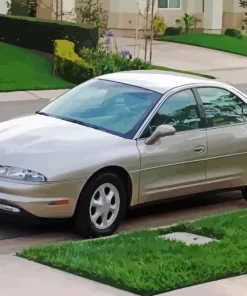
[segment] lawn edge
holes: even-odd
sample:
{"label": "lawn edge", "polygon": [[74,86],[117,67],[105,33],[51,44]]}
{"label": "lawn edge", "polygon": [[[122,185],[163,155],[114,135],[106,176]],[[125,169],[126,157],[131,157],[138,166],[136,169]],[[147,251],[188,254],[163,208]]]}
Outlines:
{"label": "lawn edge", "polygon": [[[27,248],[15,254],[18,257],[30,261],[55,269],[77,276],[105,285],[107,285],[126,292],[133,293],[140,296],[156,296],[161,294],[196,286],[213,282],[230,278],[238,276],[245,275],[232,272],[229,276],[224,277],[224,276],[217,278],[213,280],[205,281],[192,285],[186,286],[178,289],[166,291],[166,290],[153,293],[146,293],[141,291],[137,291],[134,289],[127,289],[122,287],[107,279],[99,279],[99,280],[92,276],[87,274],[86,271],[84,276],[78,275],[80,274],[70,272],[65,269],[61,268],[54,267],[38,260],[31,259],[23,254],[26,250],[33,249],[32,248]],[[131,232],[151,231],[155,231],[172,228],[181,225],[188,223],[192,223],[196,222],[210,218],[213,218],[217,216],[224,216],[238,212],[246,211],[242,209],[237,209],[232,211],[220,213],[216,213],[212,215],[200,217],[196,219],[190,220],[186,220],[178,223],[174,223],[169,225],[152,228],[144,229],[137,229],[132,231],[128,231],[120,233],[107,237],[98,238],[93,240],[94,241],[109,239],[113,239],[118,236],[122,234],[131,234]],[[84,243],[90,241],[92,241],[89,239],[81,241],[67,241],[64,243]],[[55,244],[60,244],[65,242],[56,242]],[[40,247],[38,246],[34,246],[33,248]],[[42,246],[49,245],[50,244],[46,244]]]}
{"label": "lawn edge", "polygon": [[194,72],[183,70],[176,69],[164,67],[165,66],[153,65],[153,69],[160,70],[167,72],[174,72],[183,74],[187,74],[189,75],[201,77],[209,79],[216,79],[216,77],[208,74],[206,74]]}
{"label": "lawn edge", "polygon": [[44,88],[39,88],[39,87],[31,89],[21,88],[17,88],[13,90],[14,89],[9,90],[11,89],[5,89],[5,90],[0,88],[0,93],[22,92],[26,92],[39,91],[47,91],[54,90],[58,90],[62,89],[60,90],[70,89],[74,88],[76,85],[69,86],[69,85],[67,86],[54,87]]}
{"label": "lawn edge", "polygon": [[[17,92],[24,91],[22,92],[29,91],[43,91],[65,89],[71,89],[77,86],[77,85],[72,84],[70,86],[68,81],[68,85],[51,87],[47,87],[41,88],[43,87],[38,87],[30,89],[22,88],[8,89],[10,88],[2,89],[0,86],[0,92],[4,92],[8,93],[13,92]],[[217,78],[211,75],[194,72],[181,70],[177,69],[169,68],[162,66],[157,65],[153,65],[153,70],[160,70],[166,72],[173,72],[177,73],[186,74],[209,79],[215,79]]]}
{"label": "lawn edge", "polygon": [[176,40],[165,40],[161,38],[155,39],[156,41],[167,42],[182,44],[198,47],[205,48],[212,50],[215,50],[220,52],[224,52],[237,55],[240,56],[247,57],[247,52],[246,55],[234,52],[228,50],[215,48],[213,47],[209,47],[201,45],[198,44],[198,45],[188,42],[183,42]]}
{"label": "lawn edge", "polygon": [[139,292],[134,289],[124,289],[120,287],[122,286],[115,284],[115,283],[108,280],[100,279],[99,280],[92,276],[87,274],[86,272],[84,276],[82,276],[76,273],[73,273],[69,271],[64,268],[54,267],[50,265],[45,263],[38,260],[34,260],[24,256],[21,251],[21,252],[16,253],[15,256],[19,258],[33,262],[37,264],[44,266],[67,273],[71,275],[86,279],[94,282],[97,283],[117,289],[120,291],[132,293],[135,295],[140,296],[154,296],[158,295],[156,293],[148,294],[143,294]]}

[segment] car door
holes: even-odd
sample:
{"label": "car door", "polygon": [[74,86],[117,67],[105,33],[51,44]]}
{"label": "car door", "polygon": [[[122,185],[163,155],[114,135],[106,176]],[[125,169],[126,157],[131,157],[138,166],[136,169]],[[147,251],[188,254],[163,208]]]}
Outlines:
{"label": "car door", "polygon": [[[187,89],[178,92],[168,97],[150,121],[141,137],[137,142],[137,146],[140,152],[141,158],[140,186],[139,203],[143,203],[172,197],[192,194],[200,192],[204,192],[207,151],[207,138],[203,120],[201,117],[196,99],[191,89]],[[174,126],[176,130],[176,135],[161,138],[152,145],[146,145],[145,141],[153,132],[157,126],[163,124],[170,124]]]}
{"label": "car door", "polygon": [[217,87],[201,87],[196,88],[204,107],[207,122],[208,152],[208,157],[206,171],[206,191],[239,187],[247,184],[247,115],[247,103],[235,93],[226,89]]}

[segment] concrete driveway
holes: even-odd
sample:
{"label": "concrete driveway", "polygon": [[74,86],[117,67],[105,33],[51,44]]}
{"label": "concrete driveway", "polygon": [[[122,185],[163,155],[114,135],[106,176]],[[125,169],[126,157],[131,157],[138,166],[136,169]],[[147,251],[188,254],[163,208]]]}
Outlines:
{"label": "concrete driveway", "polygon": [[[152,62],[153,64],[181,70],[203,73],[212,75],[220,80],[234,84],[243,83],[247,83],[247,57],[223,52],[199,47],[175,43],[169,42],[154,41],[153,46],[153,57]],[[123,49],[129,49],[134,56],[144,58],[144,40],[136,40],[133,38],[117,38],[117,44],[120,50]]]}

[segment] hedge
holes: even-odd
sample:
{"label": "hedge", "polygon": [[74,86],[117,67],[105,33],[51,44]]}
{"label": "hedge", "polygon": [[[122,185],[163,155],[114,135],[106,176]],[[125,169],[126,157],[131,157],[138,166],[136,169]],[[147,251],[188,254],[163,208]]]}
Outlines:
{"label": "hedge", "polygon": [[84,47],[92,48],[96,46],[98,42],[98,28],[86,24],[80,25],[72,22],[54,21],[40,19],[28,17],[20,17],[0,15],[0,41],[26,48],[33,49],[49,53],[53,53],[54,47],[54,41],[58,39],[64,39],[74,42],[77,48]]}
{"label": "hedge", "polygon": [[227,30],[226,28],[225,35],[226,35],[230,37],[236,38],[239,39],[243,39],[243,37],[241,31],[236,29],[228,28]]}
{"label": "hedge", "polygon": [[93,67],[81,58],[75,53],[74,48],[75,47],[74,43],[67,40],[56,40],[54,43],[54,64],[56,73],[61,77],[68,81],[72,83],[79,84],[88,80],[94,77],[95,75]]}

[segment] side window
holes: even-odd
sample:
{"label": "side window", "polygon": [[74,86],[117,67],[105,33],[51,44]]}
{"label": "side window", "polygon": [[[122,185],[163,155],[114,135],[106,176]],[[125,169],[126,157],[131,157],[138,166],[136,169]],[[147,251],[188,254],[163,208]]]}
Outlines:
{"label": "side window", "polygon": [[168,124],[174,126],[177,132],[185,131],[194,130],[201,128],[201,117],[200,119],[197,103],[193,93],[191,90],[185,90],[175,94],[171,96],[165,101],[156,114],[151,120],[147,129],[142,136],[143,139],[151,135],[158,126],[164,124]]}
{"label": "side window", "polygon": [[234,94],[225,89],[217,88],[211,88],[207,87],[205,88],[199,88],[197,89],[203,103],[206,115],[207,123],[208,127],[214,127],[231,125],[236,124],[243,123],[247,121],[247,107],[245,103],[239,98]]}

